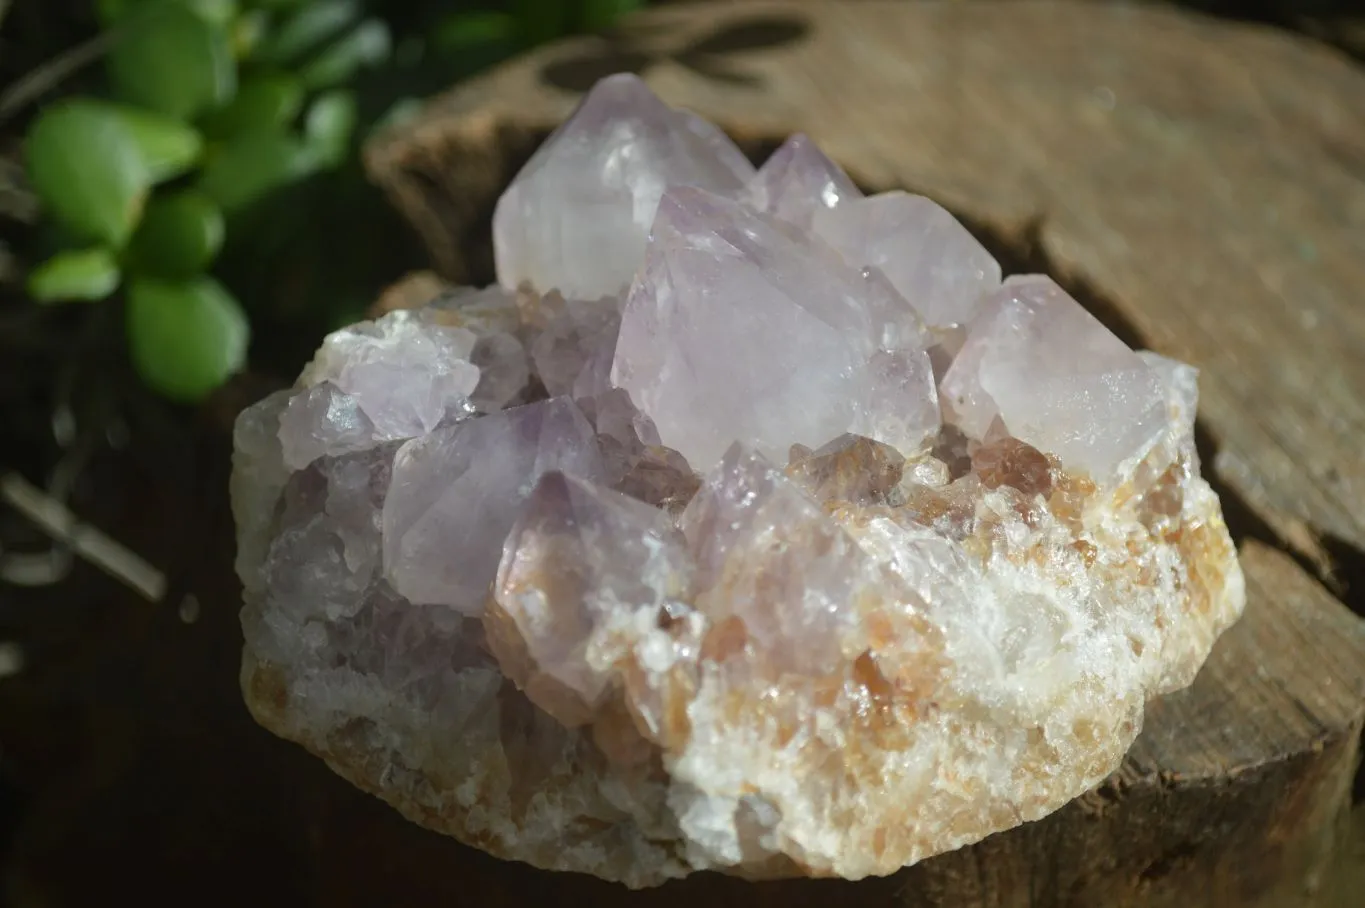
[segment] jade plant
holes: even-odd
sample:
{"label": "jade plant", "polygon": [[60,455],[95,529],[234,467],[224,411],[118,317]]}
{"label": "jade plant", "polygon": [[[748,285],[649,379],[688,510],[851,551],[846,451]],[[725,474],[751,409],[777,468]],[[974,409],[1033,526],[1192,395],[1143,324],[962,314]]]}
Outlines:
{"label": "jade plant", "polygon": [[[366,0],[92,0],[100,24],[103,71],[91,94],[69,95],[41,109],[29,126],[24,147],[29,179],[45,210],[45,258],[29,272],[28,294],[41,304],[108,301],[121,307],[130,359],[146,384],[172,400],[199,401],[244,365],[251,331],[246,313],[229,288],[238,285],[258,303],[253,316],[268,314],[250,285],[259,263],[305,260],[310,254],[307,231],[317,193],[290,195],[285,189],[328,171],[327,181],[309,180],[309,187],[330,194],[329,211],[357,196],[356,137],[409,115],[420,96],[517,51],[560,36],[610,27],[641,0],[521,0],[456,4],[443,0],[392,0],[381,7],[409,32],[394,42],[389,24],[366,14]],[[361,71],[388,62],[362,92]],[[290,247],[278,259],[276,243],[283,234]]]}
{"label": "jade plant", "polygon": [[359,0],[99,0],[96,7],[109,39],[101,97],[74,96],[52,103],[35,118],[27,132],[25,154],[29,177],[57,237],[55,253],[30,272],[28,293],[42,304],[122,298],[131,361],[148,386],[173,399],[190,403],[205,396],[244,364],[249,336],[248,320],[239,303],[211,272],[235,216],[278,188],[339,165],[348,157],[357,118],[356,99],[346,84],[359,69],[384,61],[390,50],[389,28],[381,21],[365,17]]}

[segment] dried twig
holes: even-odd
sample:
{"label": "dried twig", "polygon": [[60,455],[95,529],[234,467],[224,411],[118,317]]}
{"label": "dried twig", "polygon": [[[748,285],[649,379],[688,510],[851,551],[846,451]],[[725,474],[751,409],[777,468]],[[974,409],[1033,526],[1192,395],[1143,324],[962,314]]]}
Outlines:
{"label": "dried twig", "polygon": [[152,602],[159,602],[165,594],[166,582],[164,575],[134,553],[92,526],[80,523],[65,506],[15,473],[0,476],[0,499],[13,507],[79,556],[125,584]]}
{"label": "dried twig", "polygon": [[[18,80],[0,97],[0,125],[20,110],[53,89],[76,72],[98,59],[111,45],[112,32],[104,32],[86,42],[64,52],[34,69]],[[0,0],[0,17],[4,14],[8,0]]]}
{"label": "dried twig", "polygon": [[0,151],[0,217],[26,224],[32,223],[37,219],[39,211],[38,201],[26,185],[22,166],[4,151]]}

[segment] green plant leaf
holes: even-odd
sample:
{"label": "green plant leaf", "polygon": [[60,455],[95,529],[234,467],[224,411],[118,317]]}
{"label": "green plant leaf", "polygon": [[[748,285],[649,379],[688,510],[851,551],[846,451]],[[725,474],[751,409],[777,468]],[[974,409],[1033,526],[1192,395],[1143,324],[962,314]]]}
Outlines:
{"label": "green plant leaf", "polygon": [[76,98],[55,105],[42,112],[29,131],[25,151],[30,182],[49,212],[81,238],[98,241],[118,250],[126,242],[141,213],[152,179],[138,142],[132,137],[124,119],[107,105]]}
{"label": "green plant leaf", "polygon": [[244,208],[274,190],[305,177],[316,170],[318,164],[315,153],[300,137],[281,131],[248,132],[235,137],[210,156],[203,169],[198,187],[229,213]]}
{"label": "green plant leaf", "polygon": [[338,85],[351,79],[360,68],[377,64],[387,59],[391,48],[391,39],[389,29],[385,23],[376,19],[370,19],[361,23],[354,29],[323,50],[300,69],[299,74],[303,83],[314,90]]}
{"label": "green plant leaf", "polygon": [[291,15],[270,34],[262,38],[256,49],[255,57],[265,62],[280,64],[289,64],[340,34],[359,20],[362,8],[357,0],[313,0]]}
{"label": "green plant leaf", "polygon": [[112,294],[120,281],[120,270],[112,252],[103,246],[89,249],[61,252],[39,265],[30,273],[27,286],[29,293],[35,300],[45,303],[100,300]]}
{"label": "green plant leaf", "polygon": [[139,8],[131,15],[109,53],[107,64],[111,84],[120,99],[172,117],[190,119],[202,111],[226,103],[236,91],[236,66],[225,29],[208,21],[174,0],[160,0]]}
{"label": "green plant leaf", "polygon": [[161,182],[184,173],[197,163],[203,150],[203,139],[197,130],[179,120],[124,105],[108,105],[121,121],[135,144],[152,181]]}
{"label": "green plant leaf", "polygon": [[304,98],[304,89],[295,77],[287,73],[257,75],[243,81],[236,96],[228,105],[207,115],[202,124],[205,132],[214,137],[221,138],[252,131],[277,130],[287,126],[294,120],[302,106]]}
{"label": "green plant leaf", "polygon": [[96,13],[100,23],[106,26],[115,24],[128,14],[138,4],[137,0],[96,0],[95,7]]}
{"label": "green plant leaf", "polygon": [[344,89],[335,89],[321,94],[311,104],[305,118],[304,131],[305,139],[322,166],[333,168],[344,162],[350,150],[350,143],[358,121],[358,107],[354,92]]}
{"label": "green plant leaf", "polygon": [[238,16],[228,28],[229,40],[233,54],[239,61],[251,59],[255,56],[258,47],[268,34],[271,23],[271,15],[267,10],[250,9]]}
{"label": "green plant leaf", "polygon": [[156,197],[150,202],[128,248],[128,261],[133,271],[162,277],[179,278],[189,277],[207,269],[222,247],[225,231],[223,214],[214,201],[200,191],[186,189],[169,195]]}
{"label": "green plant leaf", "polygon": [[219,284],[207,275],[183,281],[167,281],[141,277],[130,282],[127,291],[126,325],[131,358],[140,376],[152,388],[170,399],[190,403],[201,400],[241,368],[245,361],[250,332],[248,322],[238,302]]}
{"label": "green plant leaf", "polygon": [[[222,26],[228,25],[236,16],[238,11],[236,0],[173,0],[195,13],[208,22]],[[115,24],[123,20],[131,13],[161,0],[96,0],[96,11],[101,23],[107,26]]]}
{"label": "green plant leaf", "polygon": [[456,12],[440,20],[431,34],[432,45],[444,52],[457,52],[491,44],[511,43],[517,35],[518,27],[516,18],[508,13],[495,11]]}
{"label": "green plant leaf", "polygon": [[615,24],[621,17],[642,7],[642,0],[583,0],[581,12],[581,24],[584,29],[594,31],[606,29]]}
{"label": "green plant leaf", "polygon": [[226,28],[236,19],[239,11],[237,0],[183,0],[191,9],[211,24]]}
{"label": "green plant leaf", "polygon": [[568,17],[569,5],[561,0],[513,0],[512,5],[518,33],[523,43],[528,46],[534,46],[561,36],[567,33],[569,25]]}

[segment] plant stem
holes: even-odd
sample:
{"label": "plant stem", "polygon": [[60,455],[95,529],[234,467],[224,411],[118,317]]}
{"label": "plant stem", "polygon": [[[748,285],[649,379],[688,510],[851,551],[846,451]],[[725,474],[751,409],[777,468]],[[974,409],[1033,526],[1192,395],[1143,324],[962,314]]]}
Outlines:
{"label": "plant stem", "polygon": [[[73,74],[96,60],[107,50],[111,43],[112,32],[105,32],[90,40],[66,51],[28,73],[13,84],[0,98],[0,125],[20,110],[57,86]],[[9,0],[0,0],[0,20],[8,8]]]}

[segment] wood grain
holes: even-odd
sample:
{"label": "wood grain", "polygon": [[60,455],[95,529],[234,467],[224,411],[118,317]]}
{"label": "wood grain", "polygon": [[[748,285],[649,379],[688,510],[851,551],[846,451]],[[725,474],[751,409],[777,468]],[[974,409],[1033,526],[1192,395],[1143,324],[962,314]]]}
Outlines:
{"label": "wood grain", "polygon": [[[1301,39],[1156,8],[1018,1],[995,3],[755,3],[666,7],[636,19],[620,37],[564,42],[528,56],[435,99],[415,123],[370,144],[369,171],[425,238],[436,270],[453,281],[490,279],[489,213],[498,194],[536,145],[577,101],[573,88],[625,65],[640,71],[660,95],[716,121],[755,153],[795,131],[806,131],[868,189],[906,188],[929,195],[957,212],[1012,268],[1053,272],[1128,341],[1189,361],[1201,367],[1201,437],[1234,530],[1242,536],[1250,599],[1246,618],[1224,638],[1193,688],[1151,704],[1146,728],[1118,773],[1099,789],[1048,818],[878,881],[750,885],[704,876],[628,898],[579,879],[472,872],[467,881],[495,905],[534,893],[579,894],[597,904],[681,905],[703,898],[719,904],[1074,905],[1294,905],[1310,898],[1348,798],[1365,710],[1365,630],[1303,566],[1323,573],[1339,592],[1351,579],[1365,579],[1365,73],[1336,52]],[[417,289],[389,300],[417,301]]]}

